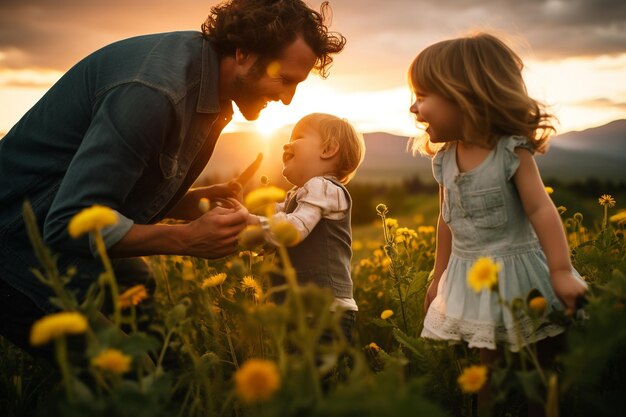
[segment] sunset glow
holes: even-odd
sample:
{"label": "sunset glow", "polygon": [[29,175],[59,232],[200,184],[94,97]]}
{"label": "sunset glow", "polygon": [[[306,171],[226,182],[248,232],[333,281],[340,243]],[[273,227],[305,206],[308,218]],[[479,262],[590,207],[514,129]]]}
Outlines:
{"label": "sunset glow", "polygon": [[[312,112],[324,112],[347,118],[362,132],[385,132],[405,136],[415,135],[416,127],[408,110],[411,98],[406,81],[406,70],[418,51],[431,43],[481,28],[505,34],[525,62],[525,75],[529,92],[534,97],[549,104],[560,121],[559,133],[585,129],[626,117],[626,44],[623,25],[606,32],[610,21],[621,18],[598,8],[597,13],[605,13],[607,22],[600,24],[592,19],[585,20],[594,4],[585,2],[572,4],[549,2],[545,9],[535,10],[539,5],[529,4],[512,11],[495,1],[478,2],[471,8],[461,8],[445,3],[424,10],[417,1],[397,0],[379,13],[374,13],[366,0],[363,7],[356,11],[343,2],[334,3],[332,29],[341,32],[348,40],[346,48],[335,58],[328,79],[324,80],[312,73],[299,87],[290,106],[271,102],[256,122],[247,122],[238,112],[224,132],[255,132],[266,141],[279,129],[293,125],[303,116]],[[190,0],[182,0],[174,12],[165,6],[151,7],[147,12],[142,1],[134,2],[131,8],[115,0],[105,8],[85,3],[60,2],[53,7],[40,3],[40,13],[46,13],[46,26],[33,30],[38,21],[32,10],[18,2],[0,7],[6,33],[25,33],[0,41],[0,135],[8,131],[66,70],[87,54],[109,43],[136,35],[174,30],[197,30],[205,12],[216,0],[202,6]],[[575,41],[576,25],[572,24],[571,16],[579,16],[578,24],[582,28],[599,28],[586,30],[584,41]],[[120,19],[120,14],[129,17],[134,13],[144,16],[140,24],[131,24],[129,19]],[[414,16],[421,16],[421,24],[417,25]],[[318,8],[320,1],[312,1],[312,7]],[[78,33],[82,42],[75,42]],[[541,12],[547,15],[544,23]]]}

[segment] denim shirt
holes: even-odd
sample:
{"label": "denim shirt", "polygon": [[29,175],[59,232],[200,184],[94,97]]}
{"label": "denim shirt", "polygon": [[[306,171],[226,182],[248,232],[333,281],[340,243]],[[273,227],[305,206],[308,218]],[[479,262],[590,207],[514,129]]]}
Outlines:
{"label": "denim shirt", "polygon": [[149,224],[160,220],[181,197],[207,164],[221,130],[232,118],[232,103],[218,101],[219,59],[210,42],[198,32],[175,32],[136,37],[115,43],[96,51],[71,68],[9,132],[0,142],[0,278],[28,296],[42,309],[50,311],[49,290],[40,284],[30,269],[40,267],[27,236],[22,215],[22,204],[27,199],[34,209],[39,229],[53,252],[62,253],[58,261],[60,273],[75,265],[78,271],[71,285],[82,291],[96,279],[102,267],[93,243],[88,236],[73,240],[66,231],[69,220],[82,209],[97,204],[107,206],[117,211],[119,223],[102,231],[106,246],[110,247],[119,241],[134,224]]}

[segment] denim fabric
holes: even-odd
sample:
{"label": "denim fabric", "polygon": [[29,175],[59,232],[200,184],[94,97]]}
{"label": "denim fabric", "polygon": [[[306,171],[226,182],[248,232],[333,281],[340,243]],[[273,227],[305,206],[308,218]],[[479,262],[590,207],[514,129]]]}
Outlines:
{"label": "denim fabric", "polygon": [[25,231],[21,206],[26,199],[31,203],[46,243],[56,252],[62,253],[58,262],[62,273],[68,266],[76,266],[78,271],[71,284],[81,292],[98,276],[101,266],[94,248],[88,237],[72,240],[67,233],[67,223],[79,211],[94,204],[105,205],[117,211],[119,223],[103,230],[106,247],[110,247],[119,241],[134,224],[148,224],[160,220],[171,206],[183,195],[209,159],[221,130],[232,118],[231,102],[220,102],[218,94],[219,60],[211,44],[198,32],[175,32],[142,36],[121,41],[98,50],[71,68],[9,132],[0,142],[0,278],[25,294],[45,311],[52,309],[47,299],[50,294],[37,280],[30,269],[39,266]]}

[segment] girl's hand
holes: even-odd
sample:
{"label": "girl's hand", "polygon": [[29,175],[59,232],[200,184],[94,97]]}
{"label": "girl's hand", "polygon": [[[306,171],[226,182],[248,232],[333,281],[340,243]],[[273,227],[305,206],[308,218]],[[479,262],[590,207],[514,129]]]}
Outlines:
{"label": "girl's hand", "polygon": [[552,274],[551,278],[553,290],[557,296],[564,305],[566,309],[565,311],[568,316],[574,313],[576,309],[576,301],[578,297],[584,296],[587,291],[586,286],[582,283],[569,271],[565,271],[556,274]]}

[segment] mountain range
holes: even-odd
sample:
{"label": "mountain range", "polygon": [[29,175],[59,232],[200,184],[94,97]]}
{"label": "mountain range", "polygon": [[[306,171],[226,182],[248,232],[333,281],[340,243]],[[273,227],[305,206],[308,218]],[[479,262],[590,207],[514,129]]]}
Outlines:
{"label": "mountain range", "polygon": [[[551,138],[548,152],[542,155],[537,155],[536,160],[544,181],[555,180],[565,182],[592,180],[626,182],[626,119],[620,119],[601,126],[579,131],[571,131]],[[256,176],[266,175],[276,185],[288,186],[281,174],[282,160],[282,145],[288,140],[290,128],[286,127],[275,132],[271,137],[261,139],[259,135],[254,133],[225,133],[221,135],[212,158],[200,177],[200,182],[211,183],[227,180],[236,176],[260,153],[264,153],[264,160]],[[430,159],[419,155],[414,157],[407,149],[408,137],[394,135],[383,132],[364,133],[367,152],[364,160],[353,180],[354,182],[379,183],[397,183],[403,180],[418,177],[423,183],[433,182]]]}
{"label": "mountain range", "polygon": [[[568,132],[552,138],[547,153],[535,156],[538,166],[544,180],[557,180],[562,182],[583,181],[589,179],[626,181],[626,119],[613,121],[605,125],[584,130]],[[283,129],[268,140],[259,140],[257,135],[252,133],[224,133],[219,141],[214,154],[202,175],[212,179],[212,181],[229,179],[237,175],[261,151],[264,155],[264,160],[258,175],[267,175],[273,183],[282,183],[281,167],[282,144],[288,140],[289,130]],[[353,181],[373,183],[390,183],[399,182],[406,178],[418,177],[423,182],[433,182],[430,159],[419,155],[414,157],[407,150],[408,137],[398,136],[382,132],[364,133],[364,138],[367,150],[365,158]]]}

